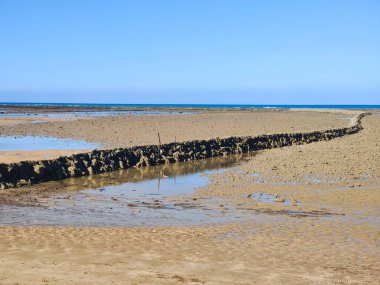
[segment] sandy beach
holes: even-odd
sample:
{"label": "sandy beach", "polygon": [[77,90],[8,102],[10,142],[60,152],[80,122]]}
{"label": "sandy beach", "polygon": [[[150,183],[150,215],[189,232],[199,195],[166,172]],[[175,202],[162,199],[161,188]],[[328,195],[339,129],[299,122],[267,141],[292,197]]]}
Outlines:
{"label": "sandy beach", "polygon": [[[215,207],[225,208],[225,215],[242,213],[248,220],[192,226],[122,227],[100,227],[0,226],[0,284],[237,284],[380,284],[380,116],[370,115],[362,120],[363,130],[356,134],[324,142],[261,151],[220,172],[209,174],[209,183],[197,189],[191,196],[196,202],[218,197]],[[136,145],[157,144],[157,132],[163,143],[178,141],[222,137],[311,131],[345,127],[359,111],[331,110],[312,111],[278,110],[219,111],[207,112],[203,110],[192,114],[172,115],[92,117],[69,119],[48,119],[35,123],[29,118],[1,119],[0,135],[20,136],[29,135],[79,139],[102,144],[103,148],[127,147]],[[30,198],[38,194],[49,195],[61,189],[59,181],[24,188],[3,190],[0,199],[3,204],[11,204],[26,195]],[[5,162],[56,157],[65,154],[74,153],[80,150],[19,152],[15,150],[8,153],[0,153],[0,161]],[[278,202],[268,203],[252,199],[252,193],[267,194],[293,203]]]}

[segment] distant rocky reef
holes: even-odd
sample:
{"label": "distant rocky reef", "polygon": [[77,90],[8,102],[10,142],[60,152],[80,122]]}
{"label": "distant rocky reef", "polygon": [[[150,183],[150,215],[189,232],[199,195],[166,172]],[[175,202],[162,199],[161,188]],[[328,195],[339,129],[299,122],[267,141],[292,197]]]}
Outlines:
{"label": "distant rocky reef", "polygon": [[346,128],[300,133],[290,133],[242,137],[219,138],[207,140],[198,140],[158,145],[139,146],[109,150],[95,150],[91,152],[61,157],[51,160],[29,161],[7,164],[0,164],[0,189],[17,187],[73,177],[77,177],[114,171],[131,167],[138,167],[203,159],[212,157],[251,152],[262,150],[329,140],[357,133],[362,129],[361,120],[368,113],[362,113],[353,119],[350,126]]}

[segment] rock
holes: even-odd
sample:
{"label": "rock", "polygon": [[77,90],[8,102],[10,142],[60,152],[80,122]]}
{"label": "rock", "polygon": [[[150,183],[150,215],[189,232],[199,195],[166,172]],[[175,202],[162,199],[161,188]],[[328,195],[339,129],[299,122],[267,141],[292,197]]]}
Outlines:
{"label": "rock", "polygon": [[19,186],[23,186],[32,184],[31,183],[31,181],[30,180],[20,179],[17,184]]}
{"label": "rock", "polygon": [[150,165],[150,162],[148,157],[144,156],[141,157],[139,162],[136,166],[140,167],[142,166],[144,167]]}
{"label": "rock", "polygon": [[274,202],[282,203],[285,202],[285,199],[281,197],[277,194],[276,194],[274,198]]}
{"label": "rock", "polygon": [[45,166],[41,165],[37,164],[39,165],[34,165],[34,168],[33,166],[34,172],[37,172],[35,173],[39,174],[41,173],[41,169],[45,168],[43,167]]}
{"label": "rock", "polygon": [[297,206],[301,203],[300,202],[294,199],[293,200],[292,198],[291,203],[293,206]]}
{"label": "rock", "polygon": [[71,167],[70,165],[67,169],[69,173],[72,177],[75,177],[75,172],[76,168],[73,164]]}

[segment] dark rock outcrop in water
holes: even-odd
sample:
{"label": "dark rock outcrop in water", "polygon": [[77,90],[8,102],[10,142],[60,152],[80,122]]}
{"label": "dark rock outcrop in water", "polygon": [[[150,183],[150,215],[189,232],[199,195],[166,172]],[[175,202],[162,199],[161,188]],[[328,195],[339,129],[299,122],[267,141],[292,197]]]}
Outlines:
{"label": "dark rock outcrop in water", "polygon": [[364,113],[354,117],[351,126],[345,128],[303,133],[289,133],[257,136],[253,137],[233,137],[221,139],[199,140],[189,141],[159,145],[137,146],[129,148],[106,150],[95,150],[91,152],[73,155],[50,160],[32,161],[26,161],[18,163],[4,164],[0,164],[0,189],[18,187],[47,181],[58,180],[73,177],[77,177],[123,169],[135,166],[138,167],[182,161],[188,161],[239,153],[243,153],[287,146],[303,144],[320,141],[325,141],[359,132],[362,128],[361,123],[361,119],[368,114]]}

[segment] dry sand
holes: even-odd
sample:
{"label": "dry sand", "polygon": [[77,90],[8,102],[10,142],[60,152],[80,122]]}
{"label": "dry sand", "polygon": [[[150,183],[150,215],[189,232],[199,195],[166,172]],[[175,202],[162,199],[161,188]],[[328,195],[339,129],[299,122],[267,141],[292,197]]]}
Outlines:
{"label": "dry sand", "polygon": [[[224,197],[226,204],[239,204],[257,218],[251,222],[222,225],[174,228],[68,228],[42,227],[0,227],[0,284],[280,284],[380,284],[380,116],[370,116],[363,119],[364,130],[360,133],[331,141],[264,151],[228,171],[212,175],[210,185],[197,191],[195,197]],[[298,113],[278,112],[270,113],[230,113],[184,116],[173,120],[168,117],[136,119],[128,130],[119,130],[125,134],[134,133],[134,141],[155,143],[152,137],[158,131],[168,137],[175,133],[181,133],[183,139],[263,133],[321,129],[346,125],[349,121],[337,120],[338,114]],[[250,199],[246,196],[256,192],[262,192],[300,201],[299,206],[287,206],[282,203],[266,204]],[[111,135],[115,127],[104,128],[113,120],[118,124],[128,122],[126,118],[103,118],[96,123],[89,120],[84,123],[110,135],[115,146],[122,142],[122,135]],[[63,136],[69,132],[68,122],[45,123],[47,132]],[[96,134],[78,132],[82,126],[70,135],[95,141]],[[7,127],[1,130],[14,134],[19,128]],[[138,137],[138,129],[144,130],[143,125],[150,127],[147,132]],[[288,210],[306,214],[295,216],[289,215]],[[37,128],[29,130],[34,134],[46,132]],[[26,131],[21,123],[19,133]],[[55,130],[56,126],[62,126],[63,130]],[[186,128],[181,127],[184,121],[188,124]],[[99,140],[105,139],[101,134]]]}

